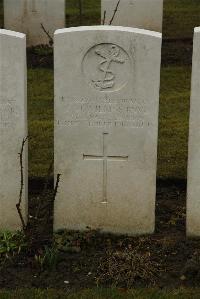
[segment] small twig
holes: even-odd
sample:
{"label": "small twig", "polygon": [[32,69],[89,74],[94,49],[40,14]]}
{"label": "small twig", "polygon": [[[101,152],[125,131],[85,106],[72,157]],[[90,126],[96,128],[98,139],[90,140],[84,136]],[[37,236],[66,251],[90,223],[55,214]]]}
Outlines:
{"label": "small twig", "polygon": [[112,23],[118,10],[119,5],[121,0],[118,0],[118,2],[115,9],[112,17],[109,23],[109,25],[112,25]]}
{"label": "small twig", "polygon": [[53,39],[49,33],[45,28],[42,23],[40,24],[42,29],[49,39],[49,45],[52,46],[53,44]]}
{"label": "small twig", "polygon": [[105,25],[106,15],[106,10],[104,10],[104,14],[102,22],[102,25]]}
{"label": "small twig", "polygon": [[58,190],[60,180],[61,174],[57,174],[57,177],[55,186],[53,196],[53,201],[55,201]]}
{"label": "small twig", "polygon": [[19,197],[19,200],[17,204],[16,205],[17,210],[22,224],[23,231],[27,230],[26,229],[26,224],[23,217],[21,209],[22,197],[24,185],[24,182],[23,167],[24,169],[23,164],[23,156],[24,148],[25,144],[28,139],[28,135],[27,137],[23,139],[21,149],[19,154],[20,164],[21,181]]}

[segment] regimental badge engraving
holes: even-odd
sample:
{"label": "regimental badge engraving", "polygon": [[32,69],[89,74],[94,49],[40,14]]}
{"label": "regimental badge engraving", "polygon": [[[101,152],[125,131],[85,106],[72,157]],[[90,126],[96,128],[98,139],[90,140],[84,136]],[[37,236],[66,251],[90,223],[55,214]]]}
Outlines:
{"label": "regimental badge engraving", "polygon": [[95,50],[95,54],[101,56],[99,57],[103,58],[101,62],[99,63],[98,68],[100,72],[100,76],[98,80],[93,80],[93,83],[95,87],[101,90],[112,88],[115,84],[115,80],[116,76],[113,71],[112,68],[112,63],[118,63],[123,64],[125,63],[125,59],[120,54],[120,48],[114,45],[110,46],[106,48],[100,48]]}
{"label": "regimental badge engraving", "polygon": [[129,57],[125,50],[117,45],[113,44],[99,44],[89,50],[86,54],[83,61],[83,70],[85,77],[90,84],[97,90],[106,92],[119,90],[125,86],[130,78],[131,70],[131,62]]}

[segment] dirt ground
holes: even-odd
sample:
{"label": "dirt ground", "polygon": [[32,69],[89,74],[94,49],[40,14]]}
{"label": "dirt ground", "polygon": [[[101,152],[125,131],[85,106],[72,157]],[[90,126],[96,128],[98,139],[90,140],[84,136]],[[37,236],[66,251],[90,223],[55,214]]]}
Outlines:
{"label": "dirt ground", "polygon": [[[60,249],[55,267],[51,268],[40,268],[36,263],[35,256],[43,250],[44,246],[51,243],[53,236],[47,232],[52,232],[52,203],[50,199],[48,202],[46,194],[44,200],[42,192],[43,186],[42,182],[31,180],[30,182],[31,192],[30,196],[31,200],[29,214],[32,215],[29,226],[30,233],[33,239],[26,254],[21,253],[11,260],[7,260],[0,268],[0,288],[28,288],[32,287],[43,288],[61,288],[71,291],[94,286],[99,285],[105,286],[113,284],[123,288],[137,286],[145,286],[153,285],[162,288],[169,287],[192,286],[200,286],[200,240],[191,239],[187,239],[185,235],[186,189],[186,185],[185,181],[157,181],[157,188],[156,213],[156,227],[155,234],[149,236],[133,237],[106,235],[99,232],[89,230],[84,233],[74,232],[59,232],[56,237],[68,242],[67,250]],[[136,261],[134,267],[137,265],[139,269],[131,268],[132,258],[124,256],[129,252],[134,252],[134,258],[139,257]],[[42,202],[37,220],[32,216],[36,214],[40,202]],[[129,279],[124,279],[129,270]],[[145,275],[141,273],[141,269],[146,271]],[[135,275],[134,271],[138,271],[138,275]],[[145,256],[149,258],[143,260]],[[37,185],[37,191],[34,190]],[[114,261],[112,257],[116,257]]]}

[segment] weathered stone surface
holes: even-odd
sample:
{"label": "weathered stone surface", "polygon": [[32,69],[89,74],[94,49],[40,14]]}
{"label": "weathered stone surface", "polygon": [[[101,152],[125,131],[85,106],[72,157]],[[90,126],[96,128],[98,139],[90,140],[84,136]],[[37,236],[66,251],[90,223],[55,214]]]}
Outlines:
{"label": "weathered stone surface", "polygon": [[[133,27],[151,30],[155,31],[162,32],[163,7],[163,0],[121,0],[118,7],[113,20],[112,25],[125,26]],[[109,24],[113,16],[119,0],[101,0],[102,5],[101,6],[102,23],[105,19],[105,24]],[[106,13],[105,18],[104,15],[105,11]]]}
{"label": "weathered stone surface", "polygon": [[[26,39],[24,34],[5,30],[0,30],[0,230],[5,229],[13,230],[21,228],[21,223],[16,208],[16,204],[19,199],[20,183],[20,171],[19,154],[23,138],[27,137],[26,90]],[[25,146],[24,157],[24,187],[21,208],[25,218],[26,218],[27,195],[27,151]]]}
{"label": "weathered stone surface", "polygon": [[4,28],[21,32],[25,33],[27,36],[27,46],[33,46],[41,44],[49,44],[49,38],[42,28],[41,23],[52,38],[56,29],[65,28],[65,0],[4,0]]}
{"label": "weathered stone surface", "polygon": [[191,94],[190,113],[189,145],[188,162],[188,179],[187,202],[187,234],[190,236],[200,236],[200,179],[200,133],[199,129],[200,125],[200,66],[200,27],[196,27],[194,31],[193,55],[192,72],[192,81]]}
{"label": "weathered stone surface", "polygon": [[108,232],[134,234],[152,233],[154,231],[156,178],[157,146],[159,91],[161,48],[161,34],[143,30],[122,27],[108,26],[93,26],[58,30],[55,34],[55,175],[58,173],[62,174],[55,206],[55,229],[63,228],[84,230],[88,227]]}

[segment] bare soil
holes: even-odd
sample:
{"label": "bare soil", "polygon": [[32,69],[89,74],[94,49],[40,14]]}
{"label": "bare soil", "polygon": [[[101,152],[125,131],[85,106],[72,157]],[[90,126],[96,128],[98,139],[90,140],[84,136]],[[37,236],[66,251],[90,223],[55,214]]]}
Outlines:
{"label": "bare soil", "polygon": [[0,267],[0,288],[20,288],[24,287],[51,288],[63,288],[69,291],[95,286],[98,280],[101,285],[110,285],[114,283],[123,288],[127,287],[126,283],[121,278],[116,281],[115,276],[109,275],[105,273],[109,256],[107,252],[124,252],[128,247],[130,251],[136,249],[141,257],[148,252],[151,262],[158,266],[155,275],[154,280],[148,279],[148,273],[151,269],[146,268],[147,274],[144,280],[139,277],[133,280],[132,286],[143,286],[154,285],[161,288],[168,287],[193,286],[200,286],[200,239],[187,239],[185,235],[185,228],[186,185],[185,181],[177,181],[173,180],[163,181],[159,180],[157,184],[156,217],[156,229],[154,234],[150,236],[133,237],[121,236],[115,236],[89,230],[83,234],[78,232],[60,232],[71,244],[67,251],[61,250],[59,253],[59,259],[54,269],[43,269],[39,268],[35,261],[34,255],[42,251],[45,245],[51,245],[53,236],[52,229],[52,186],[50,181],[45,197],[42,191],[44,182],[32,179],[30,183],[31,190],[30,195],[30,215],[36,215],[38,209],[38,205],[42,203],[37,219],[31,218],[29,225],[29,231],[31,238],[30,246],[26,254],[22,253],[11,260],[6,261],[4,265]]}

